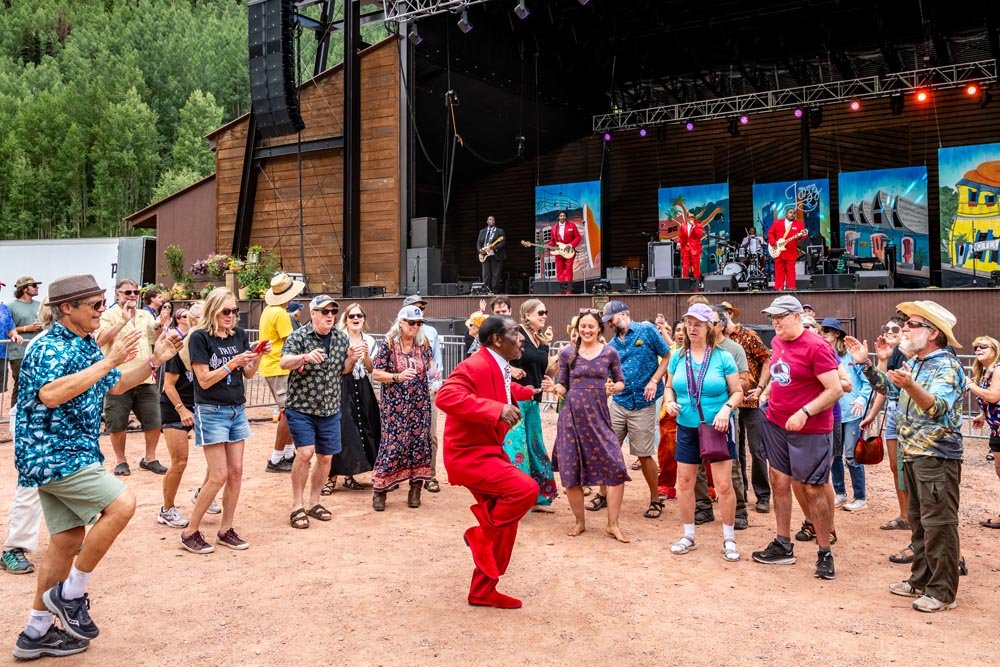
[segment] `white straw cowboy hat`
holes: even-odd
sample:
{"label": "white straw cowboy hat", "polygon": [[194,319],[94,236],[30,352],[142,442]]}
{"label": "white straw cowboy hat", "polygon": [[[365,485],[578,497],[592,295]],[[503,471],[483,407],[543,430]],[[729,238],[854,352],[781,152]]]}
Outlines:
{"label": "white straw cowboy hat", "polygon": [[962,345],[957,342],[952,329],[957,323],[957,318],[949,311],[934,301],[923,300],[901,303],[897,305],[897,310],[908,316],[919,316],[926,320],[945,335],[949,344],[956,349],[961,349]]}
{"label": "white straw cowboy hat", "polygon": [[286,303],[300,294],[305,289],[305,282],[294,280],[286,273],[278,273],[271,280],[269,288],[265,295],[265,302],[269,305],[281,305]]}

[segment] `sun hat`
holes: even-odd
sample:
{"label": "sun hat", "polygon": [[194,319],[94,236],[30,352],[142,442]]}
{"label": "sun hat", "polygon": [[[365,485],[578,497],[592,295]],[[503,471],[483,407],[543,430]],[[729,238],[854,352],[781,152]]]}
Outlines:
{"label": "sun hat", "polygon": [[320,310],[332,304],[339,309],[339,303],[331,296],[324,293],[313,298],[310,302],[309,306],[310,310]]}
{"label": "sun hat", "polygon": [[731,312],[733,318],[740,318],[741,310],[727,301],[725,301],[718,304],[721,306]]}
{"label": "sun hat", "polygon": [[397,315],[397,320],[414,320],[425,321],[425,318],[420,308],[415,305],[407,305],[400,309]]}
{"label": "sun hat", "polygon": [[691,305],[683,317],[692,317],[703,322],[711,322],[715,313],[711,307],[705,304],[697,303]]}
{"label": "sun hat", "polygon": [[626,312],[630,309],[622,301],[616,300],[610,301],[604,306],[602,320],[604,322],[608,322],[612,319],[613,315],[624,312]]}
{"label": "sun hat", "polygon": [[777,315],[787,313],[804,313],[803,308],[800,302],[795,297],[788,295],[783,295],[774,299],[769,307],[762,310],[762,314]]}
{"label": "sun hat", "polygon": [[91,296],[102,295],[106,292],[97,282],[93,275],[87,274],[63,276],[52,281],[44,305],[51,306]]}
{"label": "sun hat", "polygon": [[908,316],[918,316],[923,318],[940,331],[946,335],[949,345],[960,350],[963,346],[959,344],[953,333],[953,328],[957,323],[957,318],[949,311],[934,301],[926,300],[899,303],[896,309]]}
{"label": "sun hat", "polygon": [[305,283],[294,279],[286,273],[278,273],[270,280],[270,287],[265,295],[265,302],[269,305],[282,305],[299,295],[305,289]]}
{"label": "sun hat", "polygon": [[843,327],[841,322],[836,318],[831,317],[827,317],[822,320],[820,324],[820,328],[826,328],[833,329],[845,335],[848,333]]}

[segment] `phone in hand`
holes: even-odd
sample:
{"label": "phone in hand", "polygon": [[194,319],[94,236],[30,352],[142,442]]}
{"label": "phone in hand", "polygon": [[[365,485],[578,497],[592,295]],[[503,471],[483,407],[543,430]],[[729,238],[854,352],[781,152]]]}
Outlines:
{"label": "phone in hand", "polygon": [[259,354],[263,352],[266,347],[268,341],[266,339],[260,340],[253,350],[254,354]]}

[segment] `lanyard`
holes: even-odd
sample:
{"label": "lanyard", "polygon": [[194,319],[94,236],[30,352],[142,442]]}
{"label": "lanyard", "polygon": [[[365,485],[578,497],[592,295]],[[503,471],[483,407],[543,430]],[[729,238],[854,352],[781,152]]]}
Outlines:
{"label": "lanyard", "polygon": [[700,408],[700,401],[703,383],[705,377],[710,363],[712,352],[711,347],[706,347],[706,353],[696,382],[693,370],[693,358],[690,349],[686,356],[686,370],[688,382],[688,392],[691,399],[692,405]]}

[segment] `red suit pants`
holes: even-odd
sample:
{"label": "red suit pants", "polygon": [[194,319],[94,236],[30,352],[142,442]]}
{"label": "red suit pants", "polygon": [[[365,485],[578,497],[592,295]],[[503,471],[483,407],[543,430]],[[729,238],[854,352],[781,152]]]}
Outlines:
{"label": "red suit pants", "polygon": [[701,278],[701,257],[702,251],[701,244],[690,243],[681,248],[682,277],[689,277],[693,272],[693,276],[696,280]]}
{"label": "red suit pants", "polygon": [[774,274],[774,290],[780,290],[785,289],[796,290],[796,261],[794,255],[791,259],[780,256],[774,260],[775,273]]}
{"label": "red suit pants", "polygon": [[573,279],[573,265],[575,257],[568,259],[555,254],[554,258],[556,270],[556,278],[558,282],[572,283]]}

